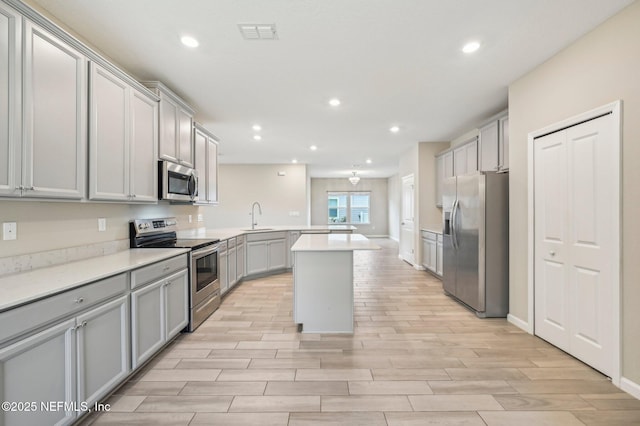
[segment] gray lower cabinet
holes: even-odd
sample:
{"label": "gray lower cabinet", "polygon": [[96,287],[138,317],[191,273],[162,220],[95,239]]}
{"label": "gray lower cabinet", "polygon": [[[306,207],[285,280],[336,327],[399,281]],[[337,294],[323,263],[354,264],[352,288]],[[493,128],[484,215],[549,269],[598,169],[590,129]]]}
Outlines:
{"label": "gray lower cabinet", "polygon": [[132,367],[136,368],[150,358],[167,342],[180,332],[188,323],[188,269],[183,269],[168,276],[163,277],[149,284],[142,286],[131,293],[132,319]]}
{"label": "gray lower cabinet", "polygon": [[426,269],[438,275],[442,276],[442,235],[439,233],[421,230],[422,254],[422,266]]}
{"label": "gray lower cabinet", "polygon": [[105,304],[77,317],[76,325],[77,363],[77,404],[87,403],[91,407],[123,380],[130,372],[129,349],[129,301],[127,295]]}
{"label": "gray lower cabinet", "polygon": [[266,233],[247,234],[246,252],[246,275],[249,276],[287,268],[288,261],[287,252],[287,241],[288,237],[287,232],[270,232]]}
{"label": "gray lower cabinet", "polygon": [[50,411],[40,409],[40,401],[74,401],[76,392],[75,375],[75,317],[53,326],[0,350],[0,377],[2,381],[2,401],[14,402],[37,401],[37,406],[31,411],[6,410],[0,411],[0,424],[7,426],[30,425],[65,425],[73,422],[76,415],[75,411],[63,409]]}
{"label": "gray lower cabinet", "polygon": [[245,272],[246,255],[245,248],[245,236],[239,236],[241,237],[236,237],[237,241],[236,252],[236,283],[241,281],[244,276]]}
{"label": "gray lower cabinet", "polygon": [[229,244],[227,254],[227,272],[229,284],[229,288],[232,288],[236,284],[238,280],[237,275],[237,257],[235,244],[232,248],[230,245],[231,241],[236,239],[234,238],[229,240]]}
{"label": "gray lower cabinet", "polygon": [[[29,411],[20,410],[0,412],[0,423],[6,426],[21,425],[64,425],[72,423],[78,415],[85,411],[122,381],[130,373],[129,352],[129,304],[127,295],[122,296],[22,339],[0,350],[0,377],[2,381],[2,401],[21,403],[33,401],[38,405]],[[67,406],[47,405],[59,402]]]}
{"label": "gray lower cabinet", "polygon": [[437,262],[436,271],[437,275],[442,276],[443,274],[443,238],[442,234],[438,234],[437,237],[437,245],[436,249],[437,255]]}

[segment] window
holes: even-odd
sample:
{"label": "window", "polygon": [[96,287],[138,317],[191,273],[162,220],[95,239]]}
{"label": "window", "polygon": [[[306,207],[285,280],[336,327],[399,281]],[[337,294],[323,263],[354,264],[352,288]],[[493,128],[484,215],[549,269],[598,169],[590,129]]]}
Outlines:
{"label": "window", "polygon": [[328,192],[328,224],[370,224],[370,192]]}

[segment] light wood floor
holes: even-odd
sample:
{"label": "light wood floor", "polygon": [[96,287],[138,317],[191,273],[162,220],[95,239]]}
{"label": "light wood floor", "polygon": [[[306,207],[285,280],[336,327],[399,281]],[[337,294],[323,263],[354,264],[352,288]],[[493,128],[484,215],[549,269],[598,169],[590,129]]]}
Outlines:
{"label": "light wood floor", "polygon": [[517,425],[640,425],[640,401],[614,387],[607,378],[538,338],[532,337],[501,319],[480,319],[443,294],[440,281],[398,260],[396,243],[381,239],[382,251],[355,253],[355,333],[351,335],[300,334],[292,320],[292,274],[284,274],[242,283],[224,299],[219,310],[193,334],[184,334],[109,399],[112,411],[88,418],[86,424],[221,425],[467,425]]}

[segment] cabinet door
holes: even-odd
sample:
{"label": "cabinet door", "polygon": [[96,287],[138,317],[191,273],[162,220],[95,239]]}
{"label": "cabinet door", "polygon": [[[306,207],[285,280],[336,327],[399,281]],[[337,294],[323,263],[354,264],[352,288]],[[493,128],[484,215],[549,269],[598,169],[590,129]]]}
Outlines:
{"label": "cabinet door", "polygon": [[196,128],[194,136],[194,158],[195,168],[198,174],[198,181],[197,185],[198,191],[198,203],[207,203],[208,199],[207,184],[207,136],[198,130]]}
{"label": "cabinet door", "polygon": [[21,68],[22,60],[21,51],[21,32],[22,18],[17,12],[3,3],[0,3],[0,150],[0,196],[21,196],[21,191],[17,189],[21,184],[21,110],[20,106],[22,81]]}
{"label": "cabinet door", "polygon": [[282,269],[286,268],[286,239],[280,239],[278,240],[272,240],[268,242],[268,259],[269,261],[268,270],[275,270]]}
{"label": "cabinet door", "polygon": [[467,175],[478,171],[478,144],[476,139],[474,141],[466,145],[465,146],[466,171]]}
{"label": "cabinet door", "polygon": [[444,177],[447,178],[455,176],[454,164],[453,155],[453,151],[450,151],[443,155],[444,171]]}
{"label": "cabinet door", "polygon": [[443,183],[445,176],[444,156],[437,156],[436,159],[436,206],[442,207],[442,203]]}
{"label": "cabinet door", "polygon": [[289,243],[287,247],[287,256],[288,260],[287,267],[289,268],[293,268],[294,264],[294,255],[292,251],[291,252],[291,247],[295,244],[299,237],[300,237],[301,233],[300,231],[290,231],[288,237],[289,239]]}
{"label": "cabinet door", "polygon": [[429,242],[427,239],[423,238],[421,239],[422,243],[422,266],[430,270],[429,266],[430,254],[430,247]]}
{"label": "cabinet door", "polygon": [[267,272],[269,264],[268,261],[267,241],[259,241],[255,242],[246,242],[246,276]]}
{"label": "cabinet door", "polygon": [[179,162],[184,165],[190,167],[194,167],[192,141],[193,143],[192,134],[192,129],[193,125],[192,120],[192,116],[186,111],[178,107],[177,111],[178,133],[177,137]]}
{"label": "cabinet door", "polygon": [[136,368],[143,363],[154,354],[159,349],[163,346],[165,333],[164,326],[164,304],[162,288],[164,284],[164,279],[144,287],[131,293],[131,313],[132,368]]}
{"label": "cabinet door", "polygon": [[436,271],[437,265],[437,251],[436,242],[432,240],[428,240],[429,248],[429,253],[428,266],[430,270],[435,271]]}
{"label": "cabinet door", "polygon": [[467,152],[465,146],[457,148],[453,151],[454,173],[455,176],[459,176],[463,175],[467,173],[467,160],[466,156]]}
{"label": "cabinet door", "polygon": [[229,288],[229,283],[227,269],[227,250],[223,251],[220,251],[218,260],[220,288],[221,288],[221,294],[225,294]]}
{"label": "cabinet door", "polygon": [[84,56],[47,32],[30,22],[25,20],[24,101],[24,122],[25,130],[23,168],[23,184],[26,189],[24,196],[75,199],[82,199],[85,195],[87,130],[87,62]]}
{"label": "cabinet door", "polygon": [[167,330],[166,340],[170,339],[186,327],[189,322],[189,282],[188,271],[185,269],[172,275],[165,280],[164,289],[164,295],[166,314],[166,325],[165,330]]}
{"label": "cabinet door", "polygon": [[129,322],[128,297],[125,295],[113,301],[100,306],[84,314],[77,317],[77,401],[79,406],[82,402],[87,402],[90,406],[106,395],[126,377],[130,370]]}
{"label": "cabinet door", "polygon": [[159,158],[175,162],[178,162],[177,139],[177,127],[178,105],[165,95],[161,93],[160,98],[159,112],[160,118],[159,153]]}
{"label": "cabinet door", "polygon": [[236,281],[240,281],[244,277],[245,265],[245,255],[246,257],[245,248],[245,244],[241,244],[236,247],[237,270],[236,273]]}
{"label": "cabinet door", "polygon": [[498,156],[498,142],[499,136],[498,121],[494,121],[479,129],[479,163],[481,171],[494,171],[498,170],[499,161]]}
{"label": "cabinet door", "polygon": [[[0,350],[0,387],[2,401],[18,402],[35,401],[63,401],[70,402],[75,401],[75,320],[73,319],[54,326]],[[64,425],[72,423],[75,417],[75,411],[55,410],[41,410],[39,405],[36,410],[28,412],[12,411],[0,411],[0,425]]]}
{"label": "cabinet door", "polygon": [[229,283],[229,287],[233,287],[237,281],[237,264],[236,247],[228,249],[227,260],[227,271]]}
{"label": "cabinet door", "polygon": [[499,120],[500,131],[499,150],[500,162],[499,164],[500,170],[509,170],[509,120],[507,116]]}
{"label": "cabinet door", "polygon": [[439,237],[439,242],[438,242],[436,247],[437,253],[436,258],[437,256],[437,262],[436,273],[441,276],[442,276],[443,272],[443,243],[441,237]]}
{"label": "cabinet door", "polygon": [[130,192],[132,196],[132,201],[157,203],[158,193],[157,189],[158,177],[157,171],[158,123],[158,102],[135,89],[131,89],[130,140]]}
{"label": "cabinet door", "polygon": [[210,203],[218,203],[218,143],[213,139],[209,137],[207,147],[206,187],[207,195],[207,201]]}
{"label": "cabinet door", "polygon": [[129,172],[130,153],[129,148],[129,86],[122,80],[92,62],[90,66],[90,97],[89,170],[89,198],[93,200],[128,200],[130,195]]}

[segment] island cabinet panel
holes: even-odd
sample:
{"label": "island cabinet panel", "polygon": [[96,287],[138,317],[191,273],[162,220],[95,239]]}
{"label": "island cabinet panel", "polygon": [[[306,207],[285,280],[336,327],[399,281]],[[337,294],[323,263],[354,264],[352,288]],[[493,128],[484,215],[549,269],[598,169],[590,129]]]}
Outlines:
{"label": "island cabinet panel", "polygon": [[83,55],[45,30],[29,21],[25,21],[25,44],[23,105],[24,117],[23,163],[22,178],[23,196],[34,197],[81,199],[85,197],[87,128],[87,60]]}
{"label": "island cabinet panel", "polygon": [[302,325],[302,332],[309,333],[353,333],[353,251],[316,251],[312,252],[300,251],[294,253],[295,258],[294,279],[294,322]]}

